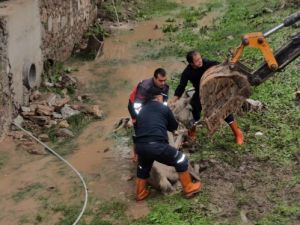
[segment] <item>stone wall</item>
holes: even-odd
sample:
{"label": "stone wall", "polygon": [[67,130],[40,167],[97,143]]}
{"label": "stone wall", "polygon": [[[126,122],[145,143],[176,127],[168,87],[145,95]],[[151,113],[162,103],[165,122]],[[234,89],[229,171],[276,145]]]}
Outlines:
{"label": "stone wall", "polygon": [[12,110],[10,98],[10,91],[9,89],[10,85],[9,78],[9,74],[7,74],[9,67],[7,55],[7,48],[8,36],[7,25],[6,27],[7,22],[5,17],[0,17],[0,41],[1,39],[0,46],[0,141],[7,130],[9,126],[9,124],[11,120],[12,114],[11,112]]}
{"label": "stone wall", "polygon": [[42,28],[42,49],[44,60],[51,59],[59,61],[63,61],[67,59],[71,54],[75,44],[80,42],[84,34],[87,30],[89,26],[95,19],[97,15],[97,9],[95,0],[51,0],[53,1],[45,0],[40,0],[40,9]]}

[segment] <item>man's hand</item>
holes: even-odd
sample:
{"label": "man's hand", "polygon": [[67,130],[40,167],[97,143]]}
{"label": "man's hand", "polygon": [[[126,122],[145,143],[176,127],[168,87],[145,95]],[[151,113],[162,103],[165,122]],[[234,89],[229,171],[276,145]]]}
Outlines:
{"label": "man's hand", "polygon": [[179,98],[178,96],[173,96],[169,103],[170,107],[171,106],[175,105],[177,101]]}

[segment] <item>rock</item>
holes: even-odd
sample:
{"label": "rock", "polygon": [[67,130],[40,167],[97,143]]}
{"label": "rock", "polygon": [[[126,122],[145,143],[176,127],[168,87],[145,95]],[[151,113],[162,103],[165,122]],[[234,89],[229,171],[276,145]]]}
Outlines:
{"label": "rock", "polygon": [[54,119],[62,119],[63,118],[61,114],[56,112],[53,112],[52,115]]}
{"label": "rock", "polygon": [[44,126],[46,128],[51,128],[53,126],[57,125],[57,121],[55,120],[50,120],[49,123]]}
{"label": "rock", "polygon": [[21,145],[22,149],[26,150],[28,153],[33,154],[39,155],[43,155],[47,154],[47,153],[44,148],[43,146],[39,145],[38,146],[35,142],[31,141],[25,141],[21,143]]}
{"label": "rock", "polygon": [[29,118],[27,117],[35,116],[35,112],[33,111],[29,111],[31,112],[23,112],[21,113],[24,118]]}
{"label": "rock", "polygon": [[263,136],[263,133],[261,132],[256,132],[255,135],[255,137],[258,137]]}
{"label": "rock", "polygon": [[13,139],[24,140],[26,140],[27,134],[22,131],[12,131],[8,133],[8,137],[9,136],[13,137]]}
{"label": "rock", "polygon": [[226,37],[228,40],[233,40],[235,38],[231,35],[230,35]]}
{"label": "rock", "polygon": [[104,114],[102,110],[101,110],[99,105],[90,105],[92,106],[86,105],[88,106],[84,106],[84,108],[86,112],[91,114],[95,116],[96,118],[101,119],[103,118]]}
{"label": "rock", "polygon": [[44,149],[38,148],[29,148],[25,150],[27,151],[27,152],[31,154],[38,155],[46,155],[47,153]]}
{"label": "rock", "polygon": [[43,142],[49,142],[50,140],[49,136],[46,134],[40,134],[38,137],[39,140]]}
{"label": "rock", "polygon": [[81,106],[79,105],[74,105],[76,104],[70,106],[70,107],[75,110],[80,110],[81,108]]}
{"label": "rock", "polygon": [[21,108],[22,112],[30,112],[31,111],[30,107],[28,107],[22,106]]}
{"label": "rock", "polygon": [[65,119],[71,117],[71,116],[80,114],[80,111],[76,110],[74,110],[68,105],[64,105],[64,106],[61,110],[62,117]]}
{"label": "rock", "polygon": [[54,83],[48,82],[46,81],[42,84],[46,87],[54,87]]}
{"label": "rock", "polygon": [[30,100],[31,102],[39,99],[42,95],[38,90],[34,91],[30,96]]}
{"label": "rock", "polygon": [[244,111],[249,112],[255,111],[256,112],[263,111],[261,110],[265,109],[265,106],[260,101],[251,99],[245,99],[247,100],[243,103],[242,108]]}
{"label": "rock", "polygon": [[77,82],[76,79],[68,75],[63,75],[61,81],[60,80],[60,85],[63,87],[75,87],[77,86]]}
{"label": "rock", "polygon": [[30,106],[30,111],[33,112],[35,112],[37,108],[37,104],[30,104],[29,108]]}
{"label": "rock", "polygon": [[59,97],[55,94],[51,93],[47,98],[47,100],[46,100],[48,104],[48,106],[55,106],[56,99]]}
{"label": "rock", "polygon": [[70,137],[74,137],[74,136],[73,132],[68,129],[64,128],[60,129],[59,129],[56,134],[58,137],[68,137],[66,138]]}
{"label": "rock", "polygon": [[273,13],[273,10],[269,8],[268,9],[267,7],[263,9],[263,12],[266,13]]}
{"label": "rock", "polygon": [[38,105],[36,111],[36,112],[38,115],[51,116],[54,111],[54,107],[43,105]]}
{"label": "rock", "polygon": [[60,121],[58,125],[59,125],[60,128],[68,128],[70,126],[66,120],[61,120],[63,121]]}
{"label": "rock", "polygon": [[67,97],[61,99],[57,98],[56,99],[55,103],[53,103],[53,107],[54,106],[56,111],[60,109],[64,106],[70,101],[70,97],[69,96],[65,96]]}
{"label": "rock", "polygon": [[21,126],[22,126],[22,124],[24,121],[23,117],[19,115],[14,119],[14,121],[13,122],[18,125]]}
{"label": "rock", "polygon": [[49,124],[50,120],[50,117],[44,116],[31,116],[27,118],[36,124],[41,125],[39,126],[43,126]]}

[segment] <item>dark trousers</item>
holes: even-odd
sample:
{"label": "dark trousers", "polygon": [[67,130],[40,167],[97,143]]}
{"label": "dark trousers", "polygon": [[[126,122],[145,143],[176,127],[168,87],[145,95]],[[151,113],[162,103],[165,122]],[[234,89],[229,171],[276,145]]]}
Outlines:
{"label": "dark trousers", "polygon": [[[190,103],[193,109],[192,110],[193,117],[195,121],[196,121],[200,120],[200,116],[202,109],[199,96],[199,93],[195,92],[192,97],[191,102],[192,103]],[[224,120],[229,124],[230,124],[234,121],[234,117],[233,114],[229,114]]]}
{"label": "dark trousers", "polygon": [[188,167],[188,161],[185,155],[173,147],[166,143],[150,142],[148,143],[136,143],[136,151],[138,155],[137,176],[138,178],[145,179],[149,178],[151,169],[154,161],[156,161],[169,166],[174,166],[177,172],[183,172],[187,171]]}

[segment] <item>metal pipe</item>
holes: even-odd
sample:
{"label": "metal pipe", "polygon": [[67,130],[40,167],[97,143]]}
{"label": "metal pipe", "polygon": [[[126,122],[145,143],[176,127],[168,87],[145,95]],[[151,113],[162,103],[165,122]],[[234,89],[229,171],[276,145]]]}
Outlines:
{"label": "metal pipe", "polygon": [[284,27],[284,23],[282,23],[277,26],[268,31],[263,34],[265,38],[266,37],[270,35],[280,29]]}

